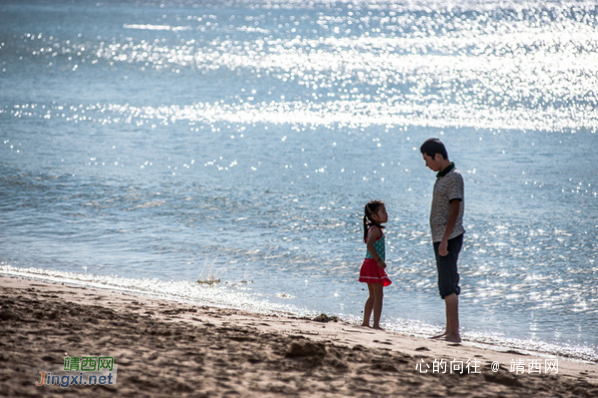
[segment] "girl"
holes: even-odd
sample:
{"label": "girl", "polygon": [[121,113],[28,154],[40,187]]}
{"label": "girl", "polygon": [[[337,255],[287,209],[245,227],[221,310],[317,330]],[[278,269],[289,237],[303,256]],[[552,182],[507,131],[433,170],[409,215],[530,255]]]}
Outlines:
{"label": "girl", "polygon": [[370,327],[370,320],[372,309],[374,313],[374,319],[373,328],[382,330],[379,324],[380,320],[383,300],[383,287],[391,285],[391,282],[384,269],[386,268],[385,259],[385,239],[382,230],[384,228],[381,224],[388,222],[388,216],[383,202],[379,201],[371,201],[365,207],[365,214],[363,219],[364,231],[364,240],[367,246],[366,256],[361,268],[360,273],[359,281],[367,283],[369,292],[369,297],[366,302],[364,310],[364,320],[362,326]]}

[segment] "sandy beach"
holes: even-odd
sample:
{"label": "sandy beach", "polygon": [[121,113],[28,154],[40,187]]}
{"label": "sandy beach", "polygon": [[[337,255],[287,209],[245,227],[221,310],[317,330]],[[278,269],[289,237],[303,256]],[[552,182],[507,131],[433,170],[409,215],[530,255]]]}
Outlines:
{"label": "sandy beach", "polygon": [[[403,397],[513,397],[598,396],[598,366],[594,363],[586,363],[559,358],[555,368],[553,359],[531,354],[480,348],[467,343],[455,344],[363,328],[324,316],[314,319],[300,319],[284,314],[260,314],[174,302],[116,292],[0,276],[0,397],[74,396],[90,394],[95,397],[187,396],[192,397],[361,397],[380,396]],[[88,375],[82,371],[64,371],[66,359],[87,357],[111,357],[117,371],[116,382],[90,385],[83,382]],[[68,387],[48,383],[48,375],[72,375]],[[42,383],[42,372],[46,372],[47,379]]]}

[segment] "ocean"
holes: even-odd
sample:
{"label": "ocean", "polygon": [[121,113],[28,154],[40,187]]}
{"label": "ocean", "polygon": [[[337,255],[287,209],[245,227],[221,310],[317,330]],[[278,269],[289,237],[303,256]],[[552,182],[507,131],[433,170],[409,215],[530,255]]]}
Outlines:
{"label": "ocean", "polygon": [[387,330],[419,336],[430,335],[444,327],[444,305],[437,292],[435,264],[428,221],[435,174],[426,168],[418,147],[429,137],[441,138],[465,180],[465,240],[459,263],[461,279],[460,316],[463,339],[475,344],[592,361],[598,361],[598,188],[598,10],[594,1],[401,1],[397,0],[295,1],[263,0],[216,1],[155,0],[14,1],[0,2],[0,274],[55,281],[255,311],[281,311],[299,316],[336,315],[350,322],[360,322],[368,288],[356,280],[365,252],[362,227],[363,206],[373,198],[385,201],[389,216],[386,233],[388,273],[394,283],[385,289],[382,324]]}

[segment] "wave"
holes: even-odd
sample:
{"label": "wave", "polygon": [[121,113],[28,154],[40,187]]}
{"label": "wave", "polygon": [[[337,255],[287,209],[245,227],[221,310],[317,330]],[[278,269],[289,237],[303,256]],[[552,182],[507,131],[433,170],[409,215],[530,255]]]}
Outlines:
{"label": "wave", "polygon": [[125,29],[149,30],[158,31],[179,31],[190,30],[192,27],[184,26],[174,27],[167,25],[161,25],[141,24],[124,24],[123,27]]}

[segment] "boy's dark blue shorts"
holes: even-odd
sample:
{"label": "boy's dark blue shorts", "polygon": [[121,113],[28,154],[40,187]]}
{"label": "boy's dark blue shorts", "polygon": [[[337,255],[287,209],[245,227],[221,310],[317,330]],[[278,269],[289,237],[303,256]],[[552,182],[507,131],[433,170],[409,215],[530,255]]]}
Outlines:
{"label": "boy's dark blue shorts", "polygon": [[439,256],[439,250],[440,242],[436,242],[433,244],[435,253],[438,273],[438,284],[440,296],[444,299],[447,296],[454,293],[459,296],[460,292],[460,288],[458,284],[460,278],[457,269],[457,264],[459,253],[462,247],[463,239],[463,235],[459,235],[459,236],[449,240],[448,243],[448,256]]}

